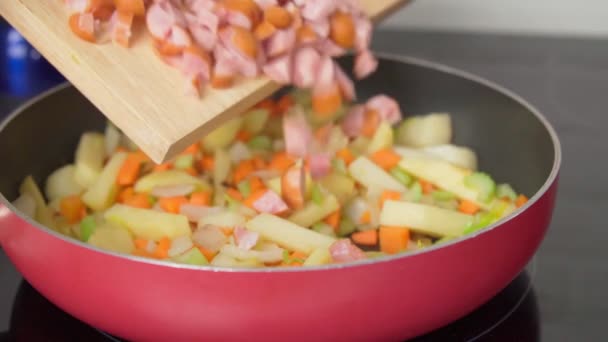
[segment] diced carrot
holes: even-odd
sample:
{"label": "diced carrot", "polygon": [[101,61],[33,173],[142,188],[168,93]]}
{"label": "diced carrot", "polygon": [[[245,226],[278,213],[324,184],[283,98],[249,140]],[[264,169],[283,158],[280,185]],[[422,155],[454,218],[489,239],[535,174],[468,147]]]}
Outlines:
{"label": "diced carrot", "polygon": [[164,197],[159,199],[159,204],[161,208],[167,212],[172,213],[178,214],[180,212],[180,208],[182,204],[188,203],[188,199],[184,196],[178,196],[174,197]]}
{"label": "diced carrot", "polygon": [[276,27],[267,21],[262,21],[261,23],[257,25],[254,31],[254,36],[260,41],[266,40],[266,39],[271,37],[276,31]]}
{"label": "diced carrot", "polygon": [[258,43],[252,32],[248,30],[243,27],[237,26],[231,26],[232,32],[233,32],[231,41],[238,50],[248,57],[255,59],[258,53]]}
{"label": "diced carrot", "polygon": [[466,214],[473,215],[477,213],[480,209],[480,207],[475,203],[469,200],[464,199],[460,201],[458,209],[461,212]]}
{"label": "diced carrot", "polygon": [[135,240],[134,238],[134,243],[137,249],[145,250],[147,248],[148,244],[149,241],[147,239],[137,238]]}
{"label": "diced carrot", "polygon": [[171,243],[170,239],[167,237],[162,237],[158,242],[156,250],[154,252],[154,256],[159,259],[164,259],[168,257],[168,253]]}
{"label": "diced carrot", "polygon": [[211,199],[212,195],[210,191],[200,191],[198,192],[193,192],[190,196],[190,204],[198,205],[203,206],[209,206],[211,203]]}
{"label": "diced carrot", "polygon": [[160,172],[169,170],[173,167],[172,163],[168,162],[162,164],[158,164],[153,167],[153,171],[156,172]]}
{"label": "diced carrot", "polygon": [[379,229],[379,237],[380,251],[389,254],[394,254],[405,250],[408,246],[410,233],[408,228],[397,227],[381,226]]}
{"label": "diced carrot", "polygon": [[287,153],[283,151],[284,152],[277,152],[270,161],[269,168],[272,169],[282,172],[284,172],[292,166],[295,162],[291,157],[289,157]]}
{"label": "diced carrot", "polygon": [[121,12],[132,13],[138,16],[143,16],[145,13],[145,9],[144,0],[114,0],[117,10]]}
{"label": "diced carrot", "polygon": [[226,194],[238,201],[242,201],[243,199],[243,197],[241,193],[237,190],[233,188],[227,188],[226,190]]}
{"label": "diced carrot", "polygon": [[515,203],[516,207],[518,208],[526,204],[528,200],[528,199],[525,195],[521,194],[516,198]]}
{"label": "diced carrot", "polygon": [[70,28],[75,35],[84,40],[88,42],[95,42],[96,40],[94,29],[94,26],[87,28],[81,26],[81,20],[82,16],[89,15],[91,16],[91,25],[94,25],[93,18],[92,14],[84,14],[76,13],[71,15],[69,19],[69,24]]}
{"label": "diced carrot", "polygon": [[283,114],[287,112],[288,110],[294,106],[295,102],[293,96],[289,94],[284,94],[276,103],[276,109],[279,113]]}
{"label": "diced carrot", "polygon": [[191,145],[182,152],[182,154],[190,154],[194,155],[198,153],[200,150],[200,145],[199,143],[195,143]]}
{"label": "diced carrot", "polygon": [[374,110],[369,110],[365,112],[364,117],[364,121],[361,132],[364,136],[368,137],[372,137],[375,133],[380,123],[380,118],[378,113]]}
{"label": "diced carrot", "polygon": [[341,210],[339,209],[328,215],[324,220],[324,222],[329,225],[333,228],[335,232],[337,232],[339,227],[339,223],[341,218]]}
{"label": "diced carrot", "polygon": [[256,105],[255,107],[259,109],[266,109],[271,115],[275,116],[279,114],[277,108],[276,109],[276,104],[274,100],[270,98],[266,98],[268,99],[263,100]]}
{"label": "diced carrot", "polygon": [[245,130],[241,130],[237,133],[236,138],[236,139],[242,142],[248,142],[252,137],[251,133],[249,131]]}
{"label": "diced carrot", "polygon": [[255,171],[255,169],[254,164],[252,160],[242,160],[237,166],[234,171],[233,174],[233,180],[234,184],[238,184],[238,183],[246,178],[253,172]]}
{"label": "diced carrot", "polygon": [[265,194],[267,190],[266,189],[262,189],[251,193],[250,196],[245,199],[244,204],[247,206],[251,208],[253,208],[253,204],[261,197]]}
{"label": "diced carrot", "polygon": [[197,246],[197,247],[199,250],[205,257],[210,263],[217,254],[217,252],[213,252],[201,246]]}
{"label": "diced carrot", "polygon": [[349,165],[355,158],[351,151],[347,148],[344,148],[336,152],[336,157],[337,157],[343,160],[346,165]]}
{"label": "diced carrot", "polygon": [[297,30],[297,39],[298,43],[309,42],[311,42],[317,40],[318,36],[316,32],[313,27],[309,24],[308,23],[303,25]]}
{"label": "diced carrot", "polygon": [[122,203],[124,203],[130,198],[134,195],[134,191],[133,187],[128,187],[126,188],[125,188],[118,194],[117,198],[117,202]]}
{"label": "diced carrot", "polygon": [[249,178],[250,185],[250,189],[251,193],[261,190],[265,189],[266,188],[264,184],[259,177],[254,176]]}
{"label": "diced carrot", "polygon": [[139,175],[142,160],[140,155],[136,153],[130,153],[122,165],[118,174],[117,179],[117,184],[124,186],[128,186],[134,184],[137,179]]}
{"label": "diced carrot", "polygon": [[352,48],[354,44],[356,35],[355,24],[352,15],[341,11],[337,11],[331,16],[330,23],[330,37],[335,43],[343,48],[348,49]]}
{"label": "diced carrot", "polygon": [[371,230],[356,232],[351,235],[351,239],[357,244],[367,246],[373,246],[377,245],[378,241],[378,231],[374,229],[375,230]]}
{"label": "diced carrot", "polygon": [[305,203],[305,197],[303,180],[301,176],[303,171],[302,169],[294,165],[284,173],[281,177],[281,194],[283,198],[290,208],[295,209],[299,209],[303,207]]}
{"label": "diced carrot", "polygon": [[134,152],[133,153],[138,157],[139,157],[141,162],[147,162],[151,161],[150,157],[144,152],[140,149],[138,149]]}
{"label": "diced carrot", "polygon": [[363,224],[367,224],[371,223],[371,212],[368,210],[364,212],[360,218],[360,223]]}
{"label": "diced carrot", "polygon": [[291,13],[285,8],[278,5],[273,5],[265,8],[264,12],[264,16],[265,20],[277,28],[284,29],[288,28],[291,24],[293,19]]}
{"label": "diced carrot", "polygon": [[252,159],[254,166],[255,169],[257,170],[264,169],[267,167],[267,163],[264,160],[264,159],[259,156],[257,156]]}
{"label": "diced carrot", "polygon": [[342,104],[342,96],[340,88],[337,84],[329,86],[321,91],[317,91],[313,92],[312,99],[312,106],[314,114],[318,117],[322,119],[328,118],[335,114],[338,110]]}
{"label": "diced carrot", "polygon": [[227,235],[225,236],[230,237],[233,233],[234,228],[230,227],[221,227],[221,229],[224,235]]}
{"label": "diced carrot", "polygon": [[233,85],[235,77],[232,75],[219,75],[215,73],[213,73],[211,79],[211,85],[213,88],[220,89],[225,89],[229,88]]}
{"label": "diced carrot", "polygon": [[420,183],[422,190],[422,191],[424,194],[428,194],[432,193],[435,189],[434,185],[431,183],[422,179],[418,179],[419,184]]}
{"label": "diced carrot", "polygon": [[184,171],[191,175],[196,177],[197,176],[199,175],[198,170],[194,167],[191,166],[191,167],[186,168]]}
{"label": "diced carrot", "polygon": [[398,165],[402,157],[394,151],[394,150],[390,148],[386,148],[377,151],[373,153],[370,157],[371,161],[373,162],[385,170],[389,170]]}
{"label": "diced carrot", "polygon": [[214,157],[209,155],[205,155],[200,161],[200,169],[203,171],[208,172],[212,172],[214,169]]}
{"label": "diced carrot", "polygon": [[147,209],[152,207],[151,200],[150,202],[150,197],[146,194],[140,193],[136,193],[131,196],[124,201],[125,205],[137,208]]}
{"label": "diced carrot", "polygon": [[401,193],[397,192],[399,191],[386,190],[381,194],[380,201],[380,207],[382,208],[384,204],[385,201],[390,200],[400,200],[401,198]]}
{"label": "diced carrot", "polygon": [[86,208],[84,204],[78,195],[73,195],[62,198],[60,202],[60,211],[61,215],[67,219],[68,223],[72,224],[76,223],[82,219],[86,214]]}
{"label": "diced carrot", "polygon": [[109,4],[111,5],[103,5],[99,6],[93,10],[92,14],[93,14],[94,18],[104,22],[110,19],[112,16],[114,12],[114,8],[113,4]]}

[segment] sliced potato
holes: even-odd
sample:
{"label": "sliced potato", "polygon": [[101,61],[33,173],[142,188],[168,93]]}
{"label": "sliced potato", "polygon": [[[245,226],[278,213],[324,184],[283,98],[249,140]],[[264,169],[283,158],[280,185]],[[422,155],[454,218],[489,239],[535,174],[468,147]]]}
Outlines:
{"label": "sliced potato", "polygon": [[21,195],[27,195],[31,196],[35,203],[35,216],[32,218],[41,224],[53,229],[55,229],[55,223],[53,219],[53,214],[46,204],[45,200],[40,189],[37,184],[34,180],[32,176],[27,176],[22,183],[19,190]]}
{"label": "sliced potato", "polygon": [[459,236],[463,234],[464,229],[473,222],[473,216],[464,214],[451,210],[442,209],[434,206],[410,202],[388,200],[385,202],[380,214],[380,224],[386,226],[406,227],[418,232],[437,237],[450,236]]}
{"label": "sliced potato", "polygon": [[118,128],[115,127],[112,123],[108,121],[104,133],[105,141],[104,143],[105,147],[106,157],[110,157],[114,153],[121,142],[121,137],[122,135]]}
{"label": "sliced potato", "polygon": [[114,201],[117,194],[118,188],[116,181],[119,171],[127,157],[127,153],[120,152],[113,155],[113,156],[108,162],[99,176],[89,188],[82,196],[82,201],[90,208],[96,211],[104,210],[111,206]]}
{"label": "sliced potato", "polygon": [[282,194],[281,189],[282,189],[281,184],[281,177],[274,177],[276,178],[272,178],[266,181],[266,186],[271,190],[280,195]]}
{"label": "sliced potato", "polygon": [[388,122],[382,122],[377,129],[368,146],[368,153],[372,153],[382,149],[392,147],[393,145],[393,130],[391,126]]}
{"label": "sliced potato", "polygon": [[100,175],[103,169],[105,153],[105,138],[103,134],[92,132],[86,132],[81,137],[75,155],[75,179],[82,187],[87,188],[91,186],[97,179]]}
{"label": "sliced potato", "polygon": [[433,113],[426,115],[409,117],[400,124],[397,131],[397,142],[404,145],[416,147],[422,147],[446,144],[450,143],[452,135],[452,131],[450,115],[446,113]]}
{"label": "sliced potato", "polygon": [[206,151],[215,151],[216,149],[225,148],[233,141],[236,135],[243,125],[244,119],[243,117],[236,117],[226,122],[203,138],[202,143]]}
{"label": "sliced potato", "polygon": [[70,164],[60,168],[53,172],[47,179],[45,187],[45,192],[49,201],[51,201],[72,195],[80,195],[85,189],[75,180],[75,173],[76,167]]}
{"label": "sliced potato", "polygon": [[335,196],[331,195],[327,195],[323,197],[323,202],[319,205],[313,202],[309,202],[301,209],[292,214],[288,219],[290,221],[302,227],[309,227],[325,218],[325,217],[339,209],[339,204]]}
{"label": "sliced potato", "polygon": [[88,243],[99,248],[110,251],[127,254],[131,254],[135,249],[133,238],[127,230],[119,227],[104,225],[96,228],[94,232],[89,239]]}
{"label": "sliced potato", "polygon": [[331,255],[328,249],[320,248],[318,248],[313,251],[308,257],[303,264],[303,266],[315,266],[327,264],[331,263],[332,260]]}
{"label": "sliced potato", "polygon": [[205,225],[212,225],[220,227],[230,227],[241,226],[245,223],[246,219],[244,216],[238,213],[227,210],[209,214],[200,219],[198,223],[198,227],[202,227]]}
{"label": "sliced potato", "polygon": [[401,192],[406,192],[406,187],[381,168],[365,157],[359,157],[349,165],[349,171],[351,175],[355,180],[371,190],[377,191],[388,190],[393,190]]}
{"label": "sliced potato", "polygon": [[127,228],[134,236],[157,241],[164,237],[172,239],[181,236],[190,236],[192,234],[188,220],[186,216],[167,213],[152,210],[136,208],[118,204],[116,204],[105,212],[104,217],[108,222]]}
{"label": "sliced potato", "polygon": [[246,228],[252,231],[258,232],[265,239],[276,243],[286,248],[308,254],[311,254],[316,248],[327,249],[336,241],[336,239],[313,231],[276,216],[268,214],[260,214],[246,223]]}
{"label": "sliced potato", "polygon": [[343,203],[347,201],[354,196],[355,192],[355,184],[351,177],[337,172],[333,172],[322,178],[319,182],[323,187],[337,198],[338,202]]}
{"label": "sliced potato", "polygon": [[434,156],[451,163],[457,166],[475,171],[477,170],[477,157],[475,152],[469,148],[450,144],[446,144],[442,145],[432,146],[424,148],[424,151],[430,155]]}
{"label": "sliced potato", "polygon": [[157,187],[180,185],[194,185],[197,191],[206,190],[210,189],[210,185],[200,178],[195,177],[184,171],[178,170],[169,170],[165,171],[151,173],[139,179],[134,186],[134,191],[139,192],[148,193]]}

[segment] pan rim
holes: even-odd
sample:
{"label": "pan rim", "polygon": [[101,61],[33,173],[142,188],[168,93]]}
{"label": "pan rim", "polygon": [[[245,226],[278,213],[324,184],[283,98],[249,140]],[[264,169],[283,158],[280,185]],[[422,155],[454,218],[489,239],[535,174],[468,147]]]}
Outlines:
{"label": "pan rim", "polygon": [[[258,268],[203,266],[186,265],[136,256],[122,254],[101,249],[57,232],[37,222],[19,211],[0,192],[0,217],[8,214],[3,212],[3,207],[29,224],[42,231],[66,242],[96,252],[138,263],[143,263],[153,266],[165,267],[170,269],[206,272],[239,273],[250,273],[254,274],[267,273],[314,272],[340,270],[355,267],[366,267],[418,256],[452,246],[467,240],[471,240],[496,229],[514,219],[535,204],[553,186],[557,179],[560,171],[562,160],[562,153],[561,144],[555,129],[543,114],[534,106],[515,92],[499,84],[467,71],[432,61],[414,57],[382,52],[374,52],[378,59],[393,62],[411,65],[437,71],[482,85],[513,100],[526,109],[539,120],[551,138],[554,152],[552,169],[542,186],[529,200],[526,204],[504,218],[483,229],[471,234],[462,236],[443,243],[412,252],[385,256],[341,264],[331,264],[319,266]],[[64,82],[37,95],[14,109],[0,124],[0,133],[19,115],[33,105],[43,99],[72,86],[69,82]]]}

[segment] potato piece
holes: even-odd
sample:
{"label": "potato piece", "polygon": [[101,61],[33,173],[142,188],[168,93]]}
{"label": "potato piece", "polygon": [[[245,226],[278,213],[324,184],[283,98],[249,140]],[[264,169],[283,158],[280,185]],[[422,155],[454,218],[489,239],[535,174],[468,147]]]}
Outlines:
{"label": "potato piece", "polygon": [[328,264],[332,261],[331,255],[328,249],[318,248],[313,251],[308,257],[303,264],[303,266],[316,266],[321,265]]}
{"label": "potato piece", "polygon": [[444,145],[440,145],[424,148],[424,151],[428,154],[449,162],[454,165],[457,166],[475,171],[477,170],[477,157],[475,152],[467,147],[463,147],[450,144],[446,144]]}
{"label": "potato piece", "polygon": [[104,144],[106,155],[106,157],[110,157],[114,153],[121,142],[121,133],[111,122],[107,122],[106,127],[104,133],[105,140]]}
{"label": "potato piece", "polygon": [[148,193],[157,187],[180,185],[193,185],[196,187],[196,191],[202,191],[210,189],[210,185],[200,178],[195,177],[184,171],[178,170],[169,170],[165,171],[151,173],[143,177],[136,182],[134,189],[137,192]]}
{"label": "potato piece", "polygon": [[79,195],[85,190],[75,179],[75,166],[70,164],[60,168],[53,172],[46,180],[45,191],[47,198],[51,201],[72,195]]}
{"label": "potato piece", "polygon": [[406,190],[405,186],[399,182],[388,173],[365,157],[359,157],[349,165],[349,171],[352,177],[358,182],[362,184],[372,191],[393,190],[401,192],[405,192]]}
{"label": "potato piece", "polygon": [[380,224],[386,226],[407,227],[417,232],[437,237],[450,236],[461,236],[465,228],[473,222],[473,216],[450,210],[443,209],[432,206],[415,203],[389,200],[385,202],[380,214]]}
{"label": "potato piece", "polygon": [[27,195],[31,196],[35,203],[35,216],[32,218],[41,224],[53,229],[55,229],[55,223],[53,219],[53,213],[48,207],[43,196],[41,191],[37,184],[34,180],[32,176],[27,176],[22,183],[19,190],[21,195]]}
{"label": "potato piece", "polygon": [[266,109],[253,109],[246,113],[244,117],[244,129],[251,133],[252,135],[256,135],[261,132],[264,128],[267,122],[270,115],[269,111]]}
{"label": "potato piece", "polygon": [[215,184],[222,184],[228,177],[230,171],[231,163],[230,157],[227,151],[223,149],[217,149],[214,154],[214,160],[213,179]]}
{"label": "potato piece", "polygon": [[116,204],[105,212],[104,217],[107,221],[127,228],[135,236],[156,241],[164,237],[172,239],[181,236],[190,236],[192,234],[188,220],[186,216],[167,213],[152,210],[136,208],[118,204]]}
{"label": "potato piece", "polygon": [[316,248],[327,249],[336,241],[336,239],[313,231],[293,223],[289,221],[270,214],[263,213],[255,217],[246,223],[246,229],[260,233],[261,237],[265,239],[276,243],[288,249],[308,254],[312,253]]}
{"label": "potato piece", "polygon": [[388,148],[393,146],[393,130],[388,122],[382,122],[375,132],[373,137],[368,146],[368,153],[373,153],[384,148]]}
{"label": "potato piece", "polygon": [[202,227],[207,224],[222,227],[229,227],[242,226],[246,220],[244,216],[238,213],[227,210],[206,215],[198,221],[198,227]]}
{"label": "potato piece", "polygon": [[281,188],[282,190],[281,183],[281,177],[274,177],[276,178],[272,178],[266,181],[266,185],[268,188],[281,196],[282,196]]}
{"label": "potato piece", "polygon": [[203,138],[202,141],[203,147],[208,151],[215,151],[216,149],[225,148],[235,139],[236,135],[241,128],[244,121],[243,117],[238,117],[230,120],[220,126]]}
{"label": "potato piece", "polygon": [[344,203],[350,199],[355,193],[355,184],[352,178],[346,175],[336,172],[332,172],[323,178],[319,181],[322,186],[328,191],[335,196],[340,203]]}
{"label": "potato piece", "polygon": [[75,179],[83,188],[88,188],[95,182],[102,172],[105,154],[105,138],[103,134],[92,132],[86,132],[81,137],[75,155]]}
{"label": "potato piece", "polygon": [[87,242],[94,246],[105,250],[119,253],[130,254],[135,250],[134,242],[132,237],[126,229],[106,225],[101,227],[97,227]]}
{"label": "potato piece", "polygon": [[315,223],[320,221],[327,216],[335,211],[339,209],[339,204],[335,196],[331,195],[326,195],[328,196],[324,196],[321,206],[313,202],[309,202],[301,209],[292,214],[288,219],[290,221],[300,226],[305,227],[310,227]]}
{"label": "potato piece", "polygon": [[449,144],[451,140],[452,134],[451,120],[449,114],[445,113],[433,113],[426,115],[409,117],[400,124],[397,131],[397,143],[415,147],[424,147],[445,144]]}
{"label": "potato piece", "polygon": [[479,200],[480,196],[479,191],[466,186],[464,182],[465,178],[472,173],[470,170],[464,169],[453,165],[445,161],[435,159],[419,158],[406,158],[402,159],[399,165],[402,169],[415,176],[423,179],[431,183],[441,189],[453,193],[458,197],[472,201],[484,209],[489,209],[493,203],[485,203]]}
{"label": "potato piece", "polygon": [[119,171],[127,157],[127,153],[121,152],[115,154],[108,162],[97,179],[82,196],[82,201],[90,208],[96,211],[101,211],[106,209],[111,206],[115,199],[118,189],[116,181]]}

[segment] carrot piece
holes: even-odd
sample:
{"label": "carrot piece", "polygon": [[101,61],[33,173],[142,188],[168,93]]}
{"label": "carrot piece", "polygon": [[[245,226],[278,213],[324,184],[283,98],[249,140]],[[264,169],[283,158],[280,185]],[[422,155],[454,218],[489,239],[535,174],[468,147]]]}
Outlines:
{"label": "carrot piece", "polygon": [[200,144],[198,143],[194,143],[187,148],[180,154],[185,155],[191,154],[192,155],[193,155],[197,154],[200,150]]}
{"label": "carrot piece", "polygon": [[245,199],[244,204],[249,207],[253,209],[254,208],[253,205],[255,202],[256,201],[265,194],[267,190],[266,189],[262,189],[251,193],[251,195]]}
{"label": "carrot piece", "polygon": [[410,233],[408,228],[397,227],[381,226],[379,229],[379,240],[380,248],[381,252],[388,254],[394,254],[404,250],[408,247]]}
{"label": "carrot piece", "polygon": [[460,201],[458,209],[461,212],[466,214],[473,215],[477,213],[480,209],[478,205],[473,202],[469,200],[464,199]]}
{"label": "carrot piece", "polygon": [[122,203],[124,203],[130,198],[134,195],[134,191],[133,187],[127,187],[122,190],[117,197],[117,202]]}
{"label": "carrot piece", "polygon": [[86,207],[78,195],[73,195],[62,198],[60,202],[60,211],[61,215],[67,219],[68,223],[72,224],[76,223],[82,219],[86,214]]}
{"label": "carrot piece", "polygon": [[302,266],[304,261],[306,260],[308,256],[304,253],[295,251],[289,255],[289,259],[290,259],[288,263],[282,263],[286,266]]}
{"label": "carrot piece", "polygon": [[385,170],[389,170],[398,165],[402,157],[394,151],[394,150],[390,148],[386,148],[377,151],[373,153],[370,157],[371,161],[373,162]]}
{"label": "carrot piece", "polygon": [[125,205],[137,208],[148,209],[152,207],[152,205],[150,201],[150,197],[146,194],[140,193],[138,193],[131,196],[124,201]]}
{"label": "carrot piece", "polygon": [[295,105],[295,99],[289,94],[284,94],[276,103],[276,109],[279,113],[283,114],[285,113],[291,108]]}
{"label": "carrot piece", "polygon": [[250,174],[255,171],[255,169],[254,164],[252,160],[244,160],[240,162],[239,163],[233,173],[233,180],[234,184],[238,184],[238,183],[246,178]]}
{"label": "carrot piece", "polygon": [[164,259],[168,257],[168,253],[171,243],[170,239],[167,237],[162,237],[158,242],[156,250],[154,252],[154,256],[159,259]]}
{"label": "carrot piece", "polygon": [[280,29],[284,29],[290,26],[293,19],[291,13],[283,7],[276,5],[268,6],[264,11],[264,17],[267,22],[271,24],[275,27]]}
{"label": "carrot piece", "polygon": [[371,212],[368,210],[364,212],[360,218],[360,223],[364,224],[368,224],[371,223]]}
{"label": "carrot piece", "polygon": [[188,199],[184,196],[178,196],[174,197],[164,197],[159,199],[159,204],[161,208],[167,212],[172,213],[178,214],[180,212],[180,208],[182,204],[188,203]]}
{"label": "carrot piece", "polygon": [[337,157],[343,160],[346,165],[349,165],[355,158],[351,151],[347,148],[344,148],[336,152],[336,157]]}
{"label": "carrot piece", "polygon": [[144,0],[114,0],[116,7],[119,12],[132,13],[137,16],[143,16],[145,13],[145,9]]}
{"label": "carrot piece", "polygon": [[231,41],[237,49],[245,55],[251,58],[255,59],[258,53],[258,43],[252,32],[242,27],[238,26],[231,26],[232,31],[233,33]]}
{"label": "carrot piece", "polygon": [[149,252],[146,250],[144,250],[136,248],[132,253],[132,255],[137,256],[148,258],[155,258],[154,254]]}
{"label": "carrot piece", "polygon": [[376,230],[366,230],[368,231],[364,231],[356,232],[351,235],[351,239],[357,244],[367,246],[375,246],[378,242],[378,231]]}
{"label": "carrot piece", "polygon": [[386,200],[400,200],[401,198],[401,193],[397,192],[399,191],[386,190],[381,194],[380,201],[380,207],[382,208]]}
{"label": "carrot piece", "polygon": [[317,40],[318,36],[316,32],[311,25],[307,23],[307,24],[302,25],[297,31],[297,39],[298,43],[311,42]]}
{"label": "carrot piece", "polygon": [[429,194],[433,192],[435,188],[433,184],[429,182],[422,179],[418,179],[419,184],[420,183],[422,190],[423,193],[425,194]]}
{"label": "carrot piece", "polygon": [[264,169],[267,167],[267,163],[264,160],[264,159],[259,156],[257,156],[252,159],[254,166],[255,169],[257,170]]}
{"label": "carrot piece", "polygon": [[191,175],[196,177],[197,175],[198,177],[198,170],[196,168],[192,167],[189,167],[184,170],[184,171]]}
{"label": "carrot piece", "polygon": [[213,252],[201,246],[196,246],[199,250],[205,257],[209,262],[219,253],[217,252]]}
{"label": "carrot piece", "polygon": [[230,188],[226,189],[226,194],[238,201],[242,201],[243,199],[243,197],[241,193],[237,190],[233,188]]}
{"label": "carrot piece", "polygon": [[265,185],[259,177],[254,176],[249,178],[250,185],[250,189],[252,193],[266,188]]}
{"label": "carrot piece", "polygon": [[135,240],[134,238],[134,243],[137,249],[145,250],[146,249],[148,245],[148,241],[147,239],[137,238]]}
{"label": "carrot piece", "polygon": [[336,113],[342,104],[342,96],[340,88],[336,83],[328,87],[324,87],[322,90],[314,91],[312,97],[312,106],[314,114],[319,118],[323,119],[331,117],[332,115]]}
{"label": "carrot piece", "polygon": [[340,11],[336,11],[331,17],[330,22],[330,37],[335,43],[343,48],[348,49],[352,48],[354,44],[356,35],[355,30],[355,26],[354,21],[351,15]]}
{"label": "carrot piece", "polygon": [[324,222],[329,225],[333,228],[335,232],[337,232],[339,227],[339,223],[341,218],[341,210],[339,209],[328,215],[324,220]]}
{"label": "carrot piece", "polygon": [[130,153],[122,165],[117,177],[117,184],[124,186],[128,186],[134,184],[139,174],[142,160],[140,155],[136,153]]}
{"label": "carrot piece", "polygon": [[211,172],[214,170],[214,157],[209,155],[205,155],[200,161],[200,165],[199,165],[202,171]]}
{"label": "carrot piece", "polygon": [[261,23],[257,25],[254,31],[254,37],[260,41],[261,41],[265,40],[271,37],[276,31],[276,27],[267,21],[262,21]]}
{"label": "carrot piece", "polygon": [[220,2],[226,9],[233,11],[239,12],[248,17],[250,20],[253,26],[257,25],[262,15],[260,8],[254,0],[224,0]]}
{"label": "carrot piece", "polygon": [[291,166],[281,177],[281,194],[283,198],[289,207],[293,209],[299,209],[304,207],[305,201],[305,192],[304,185],[302,176],[303,170],[296,166]]}
{"label": "carrot piece", "polygon": [[279,152],[275,154],[270,162],[269,167],[270,169],[279,170],[277,171],[284,172],[288,170],[295,162],[286,152]]}
{"label": "carrot piece", "polygon": [[528,199],[525,195],[521,194],[516,198],[515,203],[516,207],[518,208],[526,204],[528,200]]}
{"label": "carrot piece", "polygon": [[225,89],[230,88],[233,84],[235,79],[233,75],[218,75],[217,73],[213,73],[211,79],[211,85],[213,88],[220,89]]}
{"label": "carrot piece", "polygon": [[111,5],[103,5],[99,6],[93,10],[92,14],[93,14],[94,18],[104,22],[110,19],[112,16],[114,12],[114,8],[113,4],[109,4]]}
{"label": "carrot piece", "polygon": [[159,172],[166,171],[172,168],[173,164],[169,162],[165,162],[167,163],[159,164],[155,165],[153,168],[153,172]]}
{"label": "carrot piece", "polygon": [[236,139],[242,142],[248,142],[252,137],[250,132],[246,130],[241,130],[237,133],[236,138]]}
{"label": "carrot piece", "polygon": [[234,228],[232,227],[222,227],[220,228],[222,232],[225,236],[229,237],[233,234]]}
{"label": "carrot piece", "polygon": [[128,150],[124,147],[122,146],[118,146],[115,151],[116,153],[121,152],[129,153],[128,152],[130,151]]}
{"label": "carrot piece", "polygon": [[210,191],[200,191],[198,192],[193,192],[190,197],[190,204],[198,205],[203,206],[209,206],[211,203],[211,195],[212,195]]}
{"label": "carrot piece", "polygon": [[375,133],[380,123],[380,117],[376,110],[369,110],[365,112],[364,117],[364,121],[361,132],[364,136],[368,137],[372,137]]}
{"label": "carrot piece", "polygon": [[[70,28],[75,35],[80,38],[88,42],[95,42],[96,40],[94,29],[94,19],[92,14],[84,14],[76,13],[71,15],[69,19],[69,24]],[[83,16],[90,16],[90,21]]]}

